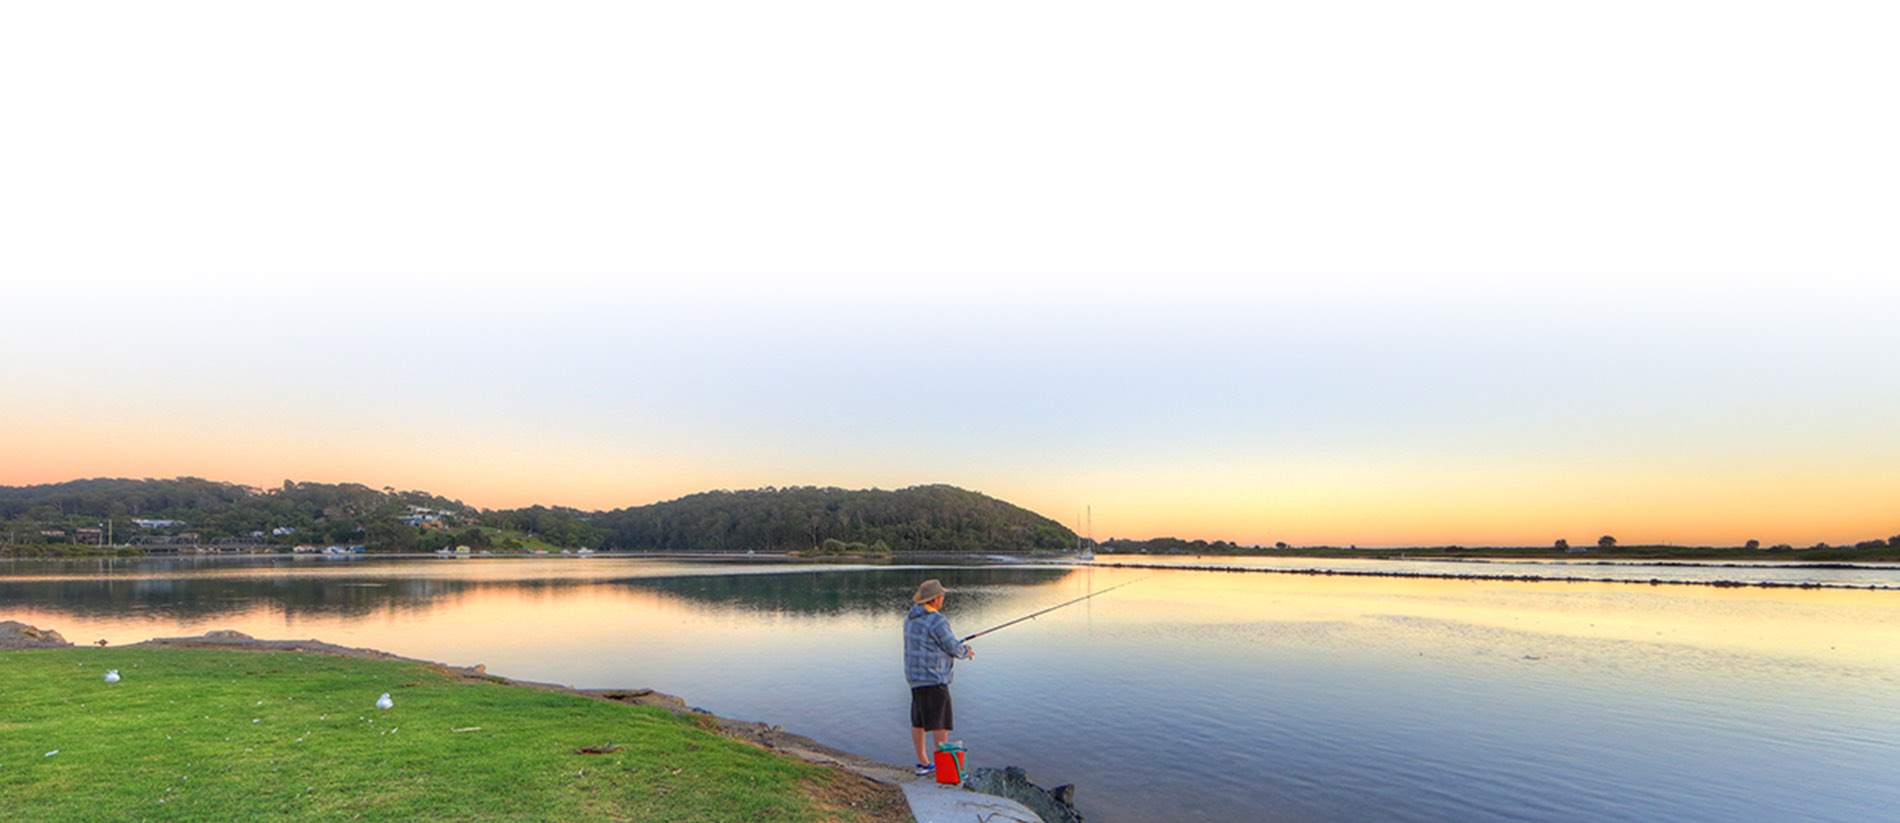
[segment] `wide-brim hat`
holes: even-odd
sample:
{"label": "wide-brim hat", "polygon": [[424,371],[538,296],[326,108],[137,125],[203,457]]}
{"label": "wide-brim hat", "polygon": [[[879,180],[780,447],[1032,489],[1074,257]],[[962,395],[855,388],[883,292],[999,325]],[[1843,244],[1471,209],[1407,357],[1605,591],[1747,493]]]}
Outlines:
{"label": "wide-brim hat", "polygon": [[942,585],[938,579],[927,579],[921,584],[913,596],[913,602],[918,604],[925,603],[945,594],[949,591]]}

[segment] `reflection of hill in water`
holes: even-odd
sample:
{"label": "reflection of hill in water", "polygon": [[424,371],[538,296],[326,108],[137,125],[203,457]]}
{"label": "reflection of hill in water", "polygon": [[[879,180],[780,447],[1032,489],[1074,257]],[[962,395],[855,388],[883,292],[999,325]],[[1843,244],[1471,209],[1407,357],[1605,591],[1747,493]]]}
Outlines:
{"label": "reflection of hill in water", "polygon": [[1052,584],[1071,574],[1074,570],[1055,568],[943,568],[935,569],[818,570],[786,573],[686,576],[623,579],[619,584],[709,603],[761,611],[813,614],[888,613],[906,603],[921,581],[935,576],[957,596],[977,603],[999,595],[1002,589]]}
{"label": "reflection of hill in water", "polygon": [[435,608],[439,600],[485,590],[547,591],[594,584],[585,580],[476,581],[432,578],[379,578],[371,576],[348,578],[291,576],[280,578],[190,578],[17,581],[0,583],[0,604],[28,606],[86,617],[118,617],[132,614],[159,615],[180,620],[194,620],[247,611],[261,605],[273,605],[294,616],[355,617],[384,612],[422,612]]}
{"label": "reflection of hill in water", "polygon": [[445,601],[477,593],[549,593],[595,586],[621,586],[731,607],[761,611],[818,614],[886,612],[904,603],[921,580],[935,576],[972,603],[995,596],[1003,589],[1052,583],[1073,572],[1066,569],[998,568],[947,568],[926,570],[822,570],[759,574],[711,574],[647,578],[587,579],[473,580],[426,577],[333,576],[128,578],[17,580],[0,583],[0,606],[24,606],[93,619],[143,615],[190,621],[246,612],[261,606],[277,608],[292,616],[351,618],[383,613],[422,613],[439,607]]}

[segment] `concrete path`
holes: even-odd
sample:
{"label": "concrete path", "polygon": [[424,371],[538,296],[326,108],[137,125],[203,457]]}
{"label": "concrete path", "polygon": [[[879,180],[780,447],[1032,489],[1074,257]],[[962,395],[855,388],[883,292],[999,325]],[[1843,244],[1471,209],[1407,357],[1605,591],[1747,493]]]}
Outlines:
{"label": "concrete path", "polygon": [[958,786],[944,786],[928,779],[920,779],[900,784],[909,803],[912,814],[918,823],[1041,823],[1041,819],[1033,811],[1014,800],[968,791]]}

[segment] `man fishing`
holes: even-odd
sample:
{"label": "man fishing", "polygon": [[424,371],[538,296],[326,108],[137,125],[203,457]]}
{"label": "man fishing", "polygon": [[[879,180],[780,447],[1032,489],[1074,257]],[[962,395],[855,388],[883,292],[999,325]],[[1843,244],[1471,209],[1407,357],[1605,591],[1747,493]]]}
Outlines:
{"label": "man fishing", "polygon": [[912,737],[917,758],[915,772],[920,777],[933,771],[932,759],[925,748],[926,732],[931,732],[938,747],[943,745],[954,727],[949,685],[952,679],[955,659],[973,659],[975,651],[958,640],[941,610],[948,590],[936,579],[924,580],[913,595],[913,604],[905,619],[905,674],[911,688]]}

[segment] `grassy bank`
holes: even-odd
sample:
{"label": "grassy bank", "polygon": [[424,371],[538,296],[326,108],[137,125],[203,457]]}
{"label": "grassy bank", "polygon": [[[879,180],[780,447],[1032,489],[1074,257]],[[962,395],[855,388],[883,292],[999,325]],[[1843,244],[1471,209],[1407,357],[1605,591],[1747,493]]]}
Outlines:
{"label": "grassy bank", "polygon": [[[711,731],[702,718],[557,692],[465,679],[426,664],[299,653],[127,647],[0,651],[0,789],[9,819],[58,820],[444,819],[473,820],[601,819],[650,821],[908,819],[900,796],[850,773],[804,762]],[[387,691],[395,708],[381,711],[373,703]],[[103,683],[106,669],[121,670],[122,683]]]}

